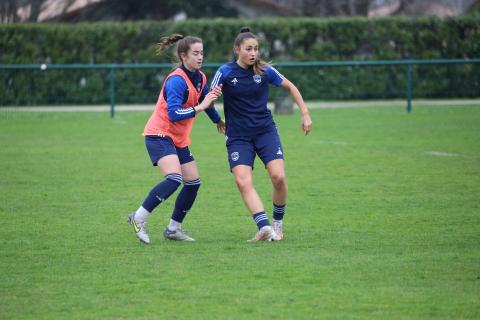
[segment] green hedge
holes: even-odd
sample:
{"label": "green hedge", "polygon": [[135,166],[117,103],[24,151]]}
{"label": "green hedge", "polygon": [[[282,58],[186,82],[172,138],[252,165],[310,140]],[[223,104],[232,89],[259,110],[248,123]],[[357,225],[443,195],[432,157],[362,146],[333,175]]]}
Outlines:
{"label": "green hedge", "polygon": [[[152,22],[53,24],[0,24],[0,64],[141,63],[172,62],[172,53],[161,56],[154,56],[154,45],[162,35],[178,32],[203,37],[207,62],[224,62],[232,58],[232,42],[241,26],[248,25],[256,33],[260,35],[262,56],[266,60],[275,62],[290,61],[315,61],[364,60],[480,58],[480,18],[476,16],[443,19],[433,18],[387,18],[375,19],[357,18],[315,19],[311,18],[242,20],[234,19],[190,20],[183,22]],[[108,103],[108,70],[92,70],[0,70],[2,79],[0,105],[25,104]],[[357,99],[398,98],[404,96],[406,72],[405,67],[397,66],[369,67],[281,68],[282,72],[297,84],[307,99]],[[480,65],[462,65],[458,66],[428,66],[416,67],[414,71],[414,96],[436,98],[461,97],[478,97],[480,93]],[[117,73],[117,103],[154,102],[163,78],[169,70],[122,70]],[[210,76],[215,70],[205,69]]]}

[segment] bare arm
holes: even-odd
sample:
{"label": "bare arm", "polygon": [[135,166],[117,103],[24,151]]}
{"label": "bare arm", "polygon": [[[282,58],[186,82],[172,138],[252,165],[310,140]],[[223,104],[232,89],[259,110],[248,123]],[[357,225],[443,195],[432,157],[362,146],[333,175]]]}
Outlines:
{"label": "bare arm", "polygon": [[311,131],[312,125],[312,121],[309,114],[308,109],[305,103],[301,94],[295,85],[290,81],[286,78],[284,78],[281,84],[282,87],[288,91],[299,108],[301,112],[302,118],[302,129],[306,136]]}

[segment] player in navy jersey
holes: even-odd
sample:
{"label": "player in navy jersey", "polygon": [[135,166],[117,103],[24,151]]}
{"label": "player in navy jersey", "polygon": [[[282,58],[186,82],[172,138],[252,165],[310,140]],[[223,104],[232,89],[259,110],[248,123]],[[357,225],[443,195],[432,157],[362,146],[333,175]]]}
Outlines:
{"label": "player in navy jersey", "polygon": [[[286,78],[270,65],[259,59],[259,40],[248,28],[242,28],[234,43],[235,60],[220,67],[212,80],[211,87],[222,86],[226,127],[226,144],[230,168],[234,176],[245,205],[250,212],[259,230],[250,241],[267,241],[283,239],[283,219],[288,191],[284,166],[284,152],[278,132],[270,111],[267,107],[269,85],[281,86],[289,92],[301,111],[301,125],[305,136],[311,131],[312,123],[308,110],[298,89]],[[253,185],[252,175],[253,165],[257,154],[266,167],[273,185],[273,229],[270,223],[261,200]]]}
{"label": "player in navy jersey", "polygon": [[163,37],[159,43],[157,53],[161,54],[165,49],[178,42],[177,47],[177,57],[181,63],[166,77],[154,111],[144,129],[145,143],[153,165],[158,167],[166,178],[156,185],[149,193],[138,210],[129,215],[128,220],[132,226],[137,237],[144,243],[151,243],[146,227],[148,217],[157,206],[171,196],[183,182],[183,186],[177,197],[170,222],[164,232],[164,237],[171,240],[194,241],[181,227],[183,220],[195,201],[200,184],[199,172],[192,154],[189,149],[190,139],[190,133],[197,113],[205,111],[213,122],[217,124],[218,132],[224,132],[225,124],[214,108],[210,108],[213,102],[221,93],[221,88],[214,88],[209,93],[205,75],[200,70],[203,60],[203,44],[200,38],[175,34],[169,37]]}

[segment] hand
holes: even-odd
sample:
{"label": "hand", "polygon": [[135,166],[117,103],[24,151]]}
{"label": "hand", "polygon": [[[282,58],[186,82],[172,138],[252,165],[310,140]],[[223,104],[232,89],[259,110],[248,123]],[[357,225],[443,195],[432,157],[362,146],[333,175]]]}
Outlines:
{"label": "hand", "polygon": [[219,84],[221,85],[215,87],[211,89],[211,92],[214,92],[217,96],[217,97],[222,95],[222,84]]}
{"label": "hand", "polygon": [[197,106],[195,108],[197,112],[198,113],[205,110],[211,106],[211,105],[218,97],[217,93],[213,91],[209,91],[201,103]]}
{"label": "hand", "polygon": [[207,108],[210,107],[211,103],[215,101],[219,96],[219,94],[215,91],[211,91],[209,92],[208,92],[204,99],[202,103],[208,101],[207,106]]}
{"label": "hand", "polygon": [[[212,93],[216,96],[215,101],[218,97],[222,95],[222,84],[219,84],[221,85],[215,87],[212,89],[211,89],[210,93]],[[208,107],[206,109],[210,108],[212,105],[212,104],[211,102]],[[215,100],[212,101],[213,102]]]}
{"label": "hand", "polygon": [[225,122],[221,119],[216,125],[217,125],[217,131],[220,133],[225,134],[226,130]]}
{"label": "hand", "polygon": [[[220,83],[220,85],[213,88],[209,93],[212,93],[216,96],[215,101],[218,97],[222,95],[222,86]],[[213,106],[211,102],[208,107],[207,108],[207,109]],[[214,101],[213,99],[212,103],[213,102]]]}
{"label": "hand", "polygon": [[305,135],[308,135],[312,128],[312,121],[309,114],[307,112],[306,114],[302,114],[302,130],[303,130]]}

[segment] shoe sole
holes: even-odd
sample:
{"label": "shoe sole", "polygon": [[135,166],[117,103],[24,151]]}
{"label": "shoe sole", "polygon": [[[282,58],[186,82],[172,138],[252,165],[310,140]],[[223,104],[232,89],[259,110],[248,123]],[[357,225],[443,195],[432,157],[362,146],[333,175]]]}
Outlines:
{"label": "shoe sole", "polygon": [[275,241],[275,235],[272,233],[268,238],[256,240],[252,239],[246,241],[248,242],[270,242]]}
{"label": "shoe sole", "polygon": [[[187,236],[189,238],[185,239],[181,239],[173,237],[169,237],[169,235],[173,235],[176,233],[170,234],[168,234],[166,230],[165,230],[163,234],[165,240],[178,241],[184,241],[191,242],[195,242],[195,239],[192,238]],[[186,237],[185,231],[183,231],[183,233]]]}
{"label": "shoe sole", "polygon": [[164,236],[165,240],[176,241],[182,241],[193,242],[196,241],[192,238],[190,239],[179,239],[173,238],[165,237]]}

